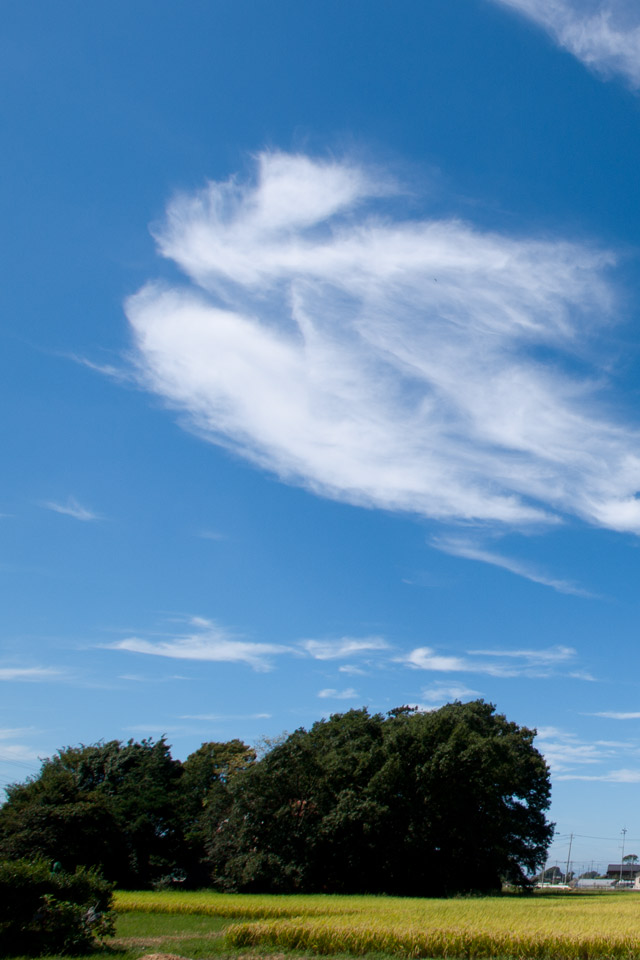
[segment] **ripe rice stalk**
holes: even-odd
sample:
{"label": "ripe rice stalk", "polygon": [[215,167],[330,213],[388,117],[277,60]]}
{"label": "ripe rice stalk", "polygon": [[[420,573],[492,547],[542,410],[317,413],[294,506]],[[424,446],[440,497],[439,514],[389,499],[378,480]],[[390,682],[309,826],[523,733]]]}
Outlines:
{"label": "ripe rice stalk", "polygon": [[469,960],[500,957],[527,960],[640,960],[640,904],[633,893],[435,900],[365,896],[355,897],[319,895],[233,895],[205,891],[193,892],[165,891],[116,894],[116,909],[209,915],[237,920],[227,930],[227,942],[235,948],[266,946],[323,953],[347,953],[358,955],[376,951],[403,957],[463,958]]}

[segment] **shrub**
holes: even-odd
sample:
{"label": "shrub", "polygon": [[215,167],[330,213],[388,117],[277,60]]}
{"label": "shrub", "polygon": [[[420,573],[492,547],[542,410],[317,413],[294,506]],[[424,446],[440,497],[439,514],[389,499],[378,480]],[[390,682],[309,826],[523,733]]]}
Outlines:
{"label": "shrub", "polygon": [[45,861],[11,861],[0,861],[0,955],[17,954],[35,956],[45,953],[81,953],[91,949],[97,941],[113,933],[112,906],[112,887],[97,871],[78,866],[73,874],[64,872],[53,873]]}

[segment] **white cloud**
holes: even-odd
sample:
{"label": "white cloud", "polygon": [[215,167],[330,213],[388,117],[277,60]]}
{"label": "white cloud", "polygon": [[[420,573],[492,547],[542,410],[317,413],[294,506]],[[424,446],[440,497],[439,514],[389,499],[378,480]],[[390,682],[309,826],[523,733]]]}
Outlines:
{"label": "white cloud", "polygon": [[8,667],[0,667],[0,681],[21,681],[34,682],[60,679],[63,674],[61,670],[51,667],[19,667],[12,666]]}
{"label": "white cloud", "polygon": [[135,674],[123,674],[118,676],[118,679],[131,682],[146,683],[157,683],[172,682],[176,680],[188,680],[191,678],[181,675],[171,675],[159,677],[152,677]]}
{"label": "white cloud", "polygon": [[220,721],[259,719],[270,719],[272,715],[268,713],[254,713],[252,714],[241,714],[229,715],[212,714],[184,715],[179,718],[185,720]]}
{"label": "white cloud", "polygon": [[288,481],[341,501],[446,520],[489,521],[511,525],[555,522],[566,512],[611,529],[640,532],[640,435],[636,427],[614,420],[599,396],[606,382],[607,363],[598,336],[615,303],[604,273],[616,262],[613,254],[590,245],[485,232],[456,219],[404,220],[372,208],[390,185],[375,171],[343,161],[322,162],[303,155],[261,154],[255,183],[213,182],[198,194],[177,197],[157,238],[161,254],[174,260],[194,282],[192,287],[148,285],[126,303],[141,381],[188,417],[192,428]]}
{"label": "white cloud", "polygon": [[587,715],[619,720],[635,720],[640,719],[640,712],[625,712],[606,711],[602,712],[598,712]]}
{"label": "white cloud", "polygon": [[323,640],[307,639],[300,642],[300,646],[315,659],[322,660],[340,659],[360,654],[388,649],[388,643],[381,637],[374,636],[365,638],[345,637],[334,640]]}
{"label": "white cloud", "polygon": [[351,700],[357,697],[358,695],[357,691],[353,688],[348,688],[343,690],[339,690],[331,688],[326,688],[318,692],[317,697],[322,698],[344,700]]}
{"label": "white cloud", "polygon": [[636,783],[640,782],[640,769],[620,769],[597,775],[582,775],[570,773],[560,774],[554,778],[559,781],[571,781],[575,780],[584,781],[594,781],[620,783]]}
{"label": "white cloud", "polygon": [[434,650],[428,647],[420,647],[413,650],[405,657],[401,660],[411,666],[422,669],[440,672],[451,672],[466,671],[470,669],[469,662],[463,658],[456,656],[448,656],[436,654]]}
{"label": "white cloud", "polygon": [[99,363],[82,356],[74,354],[62,354],[75,362],[95,372],[121,383],[132,382],[133,379],[131,371],[119,366],[107,363]]}
{"label": "white cloud", "polygon": [[338,669],[339,672],[344,673],[350,675],[366,675],[367,671],[355,665],[351,664],[344,664],[346,665],[341,665]]}
{"label": "white cloud", "polygon": [[449,684],[437,682],[429,687],[423,688],[422,697],[428,706],[421,708],[430,710],[450,702],[458,700],[463,701],[480,695],[478,691],[461,684]]}
{"label": "white cloud", "polygon": [[4,740],[23,736],[34,733],[34,727],[27,727],[25,728],[0,728],[0,740]]}
{"label": "white cloud", "polygon": [[430,647],[419,647],[398,660],[411,667],[436,672],[454,673],[459,672],[482,674],[504,678],[526,677],[537,678],[549,677],[555,674],[558,666],[575,657],[577,651],[567,647],[555,647],[537,650],[522,649],[518,650],[469,650],[465,656],[438,653]]}
{"label": "white cloud", "polygon": [[[539,728],[536,746],[544,755],[551,769],[554,781],[575,780],[629,783],[640,781],[640,770],[632,768],[601,769],[616,761],[627,760],[637,761],[640,756],[640,745],[636,740],[622,741],[600,740],[586,741],[574,734],[555,727]],[[580,768],[586,766],[599,768],[587,774],[580,772]]]}
{"label": "white cloud", "polygon": [[558,645],[551,648],[502,650],[498,649],[478,649],[466,651],[471,655],[512,658],[525,660],[532,664],[552,665],[574,659],[577,653],[574,648]]}
{"label": "white cloud", "polygon": [[553,728],[539,728],[536,746],[543,754],[553,773],[558,774],[569,770],[576,765],[592,765],[615,756],[617,751],[613,747],[596,742],[587,742],[580,739],[574,734]]}
{"label": "white cloud", "polygon": [[45,508],[64,515],[70,516],[81,521],[93,521],[102,519],[102,517],[91,510],[83,506],[73,497],[69,497],[65,504],[49,501],[42,502],[41,506]]}
{"label": "white cloud", "polygon": [[536,570],[532,566],[521,561],[510,558],[479,546],[471,540],[457,537],[438,537],[430,539],[430,544],[437,549],[454,556],[486,563],[502,568],[514,574],[542,585],[550,587],[561,593],[587,597],[592,595],[571,582],[550,577]]}
{"label": "white cloud", "polygon": [[606,75],[616,74],[624,77],[633,88],[640,87],[640,8],[635,0],[492,0],[494,2],[518,11],[546,29],[560,46],[564,47],[589,67]]}
{"label": "white cloud", "polygon": [[135,636],[126,638],[109,645],[110,649],[183,660],[244,663],[256,670],[264,671],[270,669],[272,665],[271,659],[274,655],[296,652],[290,648],[282,645],[250,642],[235,637],[211,621],[195,616],[191,621],[192,631],[163,640],[150,640]]}

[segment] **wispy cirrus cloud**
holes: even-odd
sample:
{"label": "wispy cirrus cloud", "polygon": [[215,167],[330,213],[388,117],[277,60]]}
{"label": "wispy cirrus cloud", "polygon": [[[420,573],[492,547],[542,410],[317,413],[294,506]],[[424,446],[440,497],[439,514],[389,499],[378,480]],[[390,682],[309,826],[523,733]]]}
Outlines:
{"label": "wispy cirrus cloud", "polygon": [[389,645],[384,638],[377,636],[360,638],[347,636],[335,640],[327,639],[308,639],[300,641],[300,645],[304,651],[317,660],[328,660],[348,658],[355,655],[371,653],[388,649]]}
{"label": "wispy cirrus cloud", "polygon": [[629,712],[609,711],[604,711],[600,712],[590,713],[586,715],[618,720],[636,720],[640,719],[640,712],[634,711]]}
{"label": "wispy cirrus cloud", "polygon": [[424,703],[420,705],[422,710],[432,710],[447,703],[458,700],[465,701],[469,699],[480,695],[479,691],[471,688],[463,684],[453,684],[441,682],[437,682],[422,689],[422,699]]}
{"label": "wispy cirrus cloud", "polygon": [[258,671],[266,671],[272,668],[273,657],[285,653],[296,653],[293,648],[277,644],[251,642],[235,636],[212,621],[199,617],[193,617],[190,621],[191,630],[159,640],[136,636],[128,637],[108,645],[109,649],[174,659],[207,662],[243,663]]}
{"label": "wispy cirrus cloud", "polygon": [[572,773],[559,774],[554,778],[559,781],[593,781],[617,783],[636,783],[640,782],[640,768],[624,768],[604,772],[606,773],[589,775]]}
{"label": "wispy cirrus cloud", "polygon": [[544,755],[554,775],[562,775],[568,777],[574,766],[592,765],[611,760],[619,753],[620,749],[624,749],[626,745],[600,741],[587,741],[570,732],[554,727],[543,727],[538,730],[536,746]]}
{"label": "wispy cirrus cloud", "polygon": [[226,539],[226,535],[220,532],[212,530],[202,530],[196,534],[199,538],[213,541],[217,542],[222,541]]}
{"label": "wispy cirrus cloud", "polygon": [[[487,232],[456,219],[404,219],[392,209],[390,180],[378,170],[349,162],[272,152],[259,155],[255,180],[212,182],[200,192],[175,198],[156,237],[161,255],[173,259],[192,281],[191,288],[150,283],[126,302],[141,382],[187,416],[193,429],[289,482],[338,500],[449,521],[484,521],[507,527],[555,523],[567,513],[610,529],[640,532],[640,434],[637,425],[615,419],[601,397],[609,375],[598,334],[612,315],[615,297],[606,275],[617,259],[612,252],[587,244]],[[561,581],[550,581],[558,589],[573,589]]]}
{"label": "wispy cirrus cloud", "polygon": [[350,688],[339,690],[332,688],[326,688],[319,691],[317,695],[320,698],[326,699],[351,700],[359,696],[357,692],[354,688]]}
{"label": "wispy cirrus cloud", "polygon": [[338,670],[340,673],[344,673],[350,675],[366,675],[368,671],[354,664],[344,664],[339,667]]}
{"label": "wispy cirrus cloud", "polygon": [[[551,769],[554,781],[595,781],[617,783],[631,783],[640,782],[640,743],[636,740],[611,740],[603,739],[587,740],[572,732],[554,727],[540,727],[535,745],[543,754]],[[624,766],[611,768],[614,763],[634,763],[636,766]],[[588,773],[583,770],[585,766],[591,768]]]}
{"label": "wispy cirrus cloud", "polygon": [[6,681],[15,682],[19,681],[34,682],[50,681],[61,679],[64,675],[64,671],[55,667],[33,666],[27,667],[15,666],[0,666],[0,681]]}
{"label": "wispy cirrus cloud", "polygon": [[532,565],[487,549],[467,538],[455,537],[434,537],[429,541],[432,546],[441,551],[454,556],[478,561],[502,568],[514,574],[544,586],[550,587],[558,592],[568,594],[585,597],[591,597],[590,593],[572,582],[551,577],[535,569]]}
{"label": "wispy cirrus cloud", "polygon": [[67,358],[92,371],[120,383],[133,383],[135,379],[132,371],[123,365],[117,365],[110,363],[97,362],[83,356],[71,353],[73,354],[64,354]]}
{"label": "wispy cirrus cloud", "polygon": [[513,9],[543,27],[559,45],[565,48],[589,67],[606,75],[620,75],[634,88],[640,87],[640,9],[634,0],[491,0],[502,6]]}
{"label": "wispy cirrus cloud", "polygon": [[252,713],[250,714],[208,714],[186,715],[179,716],[181,720],[186,720],[220,721],[262,719],[269,719],[273,716],[269,713]]}
{"label": "wispy cirrus cloud", "polygon": [[550,666],[575,659],[577,652],[573,647],[558,645],[548,648],[534,649],[530,648],[509,650],[505,649],[482,649],[468,650],[469,654],[476,656],[498,657],[525,661],[529,664],[536,664]]}
{"label": "wispy cirrus cloud", "polygon": [[70,496],[65,503],[61,503],[53,501],[44,501],[39,504],[46,509],[68,516],[81,521],[94,521],[103,519],[100,515],[79,503],[75,498]]}
{"label": "wispy cirrus cloud", "polygon": [[406,655],[397,659],[410,667],[434,672],[483,674],[503,678],[527,677],[540,678],[555,675],[560,664],[565,664],[575,659],[577,651],[568,647],[557,647],[535,650],[526,649],[498,650],[468,650],[465,655],[439,653],[431,647],[417,647]]}

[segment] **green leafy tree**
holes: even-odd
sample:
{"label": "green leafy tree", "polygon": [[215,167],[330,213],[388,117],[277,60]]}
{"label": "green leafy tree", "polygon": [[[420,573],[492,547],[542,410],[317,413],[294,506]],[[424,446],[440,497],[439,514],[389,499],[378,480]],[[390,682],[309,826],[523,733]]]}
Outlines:
{"label": "green leafy tree", "polygon": [[533,745],[534,732],[509,722],[489,704],[476,700],[467,704],[455,703],[426,714],[400,707],[385,717],[355,709],[296,732],[233,779],[228,788],[232,803],[223,817],[211,821],[206,845],[213,875],[218,885],[242,890],[364,892],[434,895],[498,889],[502,880],[526,886],[526,874],[543,862],[553,829],[543,815],[549,804],[550,788],[547,765]]}
{"label": "green leafy tree", "polygon": [[183,862],[187,881],[192,886],[206,885],[210,878],[210,869],[205,857],[205,846],[208,834],[228,815],[231,804],[229,785],[235,776],[253,763],[256,758],[255,751],[238,739],[225,742],[205,742],[184,761],[179,786],[179,815],[184,838]]}
{"label": "green leafy tree", "polygon": [[80,864],[100,866],[107,877],[123,886],[147,886],[172,870],[180,858],[182,839],[180,819],[177,812],[177,786],[182,772],[181,763],[172,759],[167,744],[163,740],[122,743],[118,741],[64,748],[43,763],[39,776],[7,788],[7,801],[0,811],[0,856],[8,858],[41,858],[60,861],[67,870]]}

